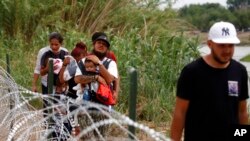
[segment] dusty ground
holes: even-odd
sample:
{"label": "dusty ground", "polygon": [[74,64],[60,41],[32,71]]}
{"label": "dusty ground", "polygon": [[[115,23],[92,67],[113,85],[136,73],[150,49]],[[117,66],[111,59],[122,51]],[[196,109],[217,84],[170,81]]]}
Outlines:
{"label": "dusty ground", "polygon": [[[166,136],[167,137],[169,136],[167,135],[170,129],[169,128],[170,126],[169,125],[165,123],[161,123],[157,124],[157,125],[151,122],[146,121],[143,121],[139,123],[142,124],[150,128],[150,129],[154,129],[156,132],[161,133],[161,134]],[[128,133],[124,132],[121,130],[114,127],[112,127],[110,133],[111,133],[110,135],[117,138],[124,139],[129,139],[128,137]],[[137,129],[136,130],[135,136],[140,140],[143,141],[155,141],[155,139],[153,139],[147,134],[141,130]]]}

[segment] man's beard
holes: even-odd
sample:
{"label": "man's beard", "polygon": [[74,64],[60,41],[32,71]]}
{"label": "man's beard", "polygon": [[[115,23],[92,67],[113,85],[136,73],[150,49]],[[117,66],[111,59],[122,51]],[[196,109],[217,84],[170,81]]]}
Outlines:
{"label": "man's beard", "polygon": [[218,63],[222,65],[224,65],[228,63],[228,61],[229,63],[231,59],[227,60],[224,60],[224,61],[217,56],[214,52],[215,51],[211,50],[213,59]]}
{"label": "man's beard", "polygon": [[93,50],[94,55],[95,55],[101,60],[105,57],[107,52],[102,53],[95,50]]}

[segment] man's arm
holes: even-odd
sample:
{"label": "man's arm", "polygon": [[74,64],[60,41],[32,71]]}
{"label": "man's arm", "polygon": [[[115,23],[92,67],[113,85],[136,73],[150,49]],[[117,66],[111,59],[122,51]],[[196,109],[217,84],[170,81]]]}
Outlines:
{"label": "man's arm", "polygon": [[120,78],[119,76],[116,80],[115,78],[113,85],[114,83],[113,88],[113,96],[116,102],[118,101],[118,97],[120,88]]}
{"label": "man's arm", "polygon": [[107,83],[107,84],[111,84],[115,79],[115,77],[110,74],[103,64],[99,64],[99,69],[100,75],[104,78]]}
{"label": "man's arm", "polygon": [[247,100],[242,100],[241,102],[240,100],[239,107],[239,123],[242,124],[248,124],[248,120],[247,105]]}
{"label": "man's arm", "polygon": [[98,75],[90,75],[92,76],[86,75],[77,75],[77,77],[76,75],[74,79],[75,83],[87,84],[91,82],[97,81],[98,77]]}
{"label": "man's arm", "polygon": [[174,111],[172,123],[170,132],[170,136],[173,141],[180,141],[182,136],[183,129],[184,129],[186,114],[189,104],[189,101],[187,100],[182,99],[177,97],[176,99],[176,103]]}

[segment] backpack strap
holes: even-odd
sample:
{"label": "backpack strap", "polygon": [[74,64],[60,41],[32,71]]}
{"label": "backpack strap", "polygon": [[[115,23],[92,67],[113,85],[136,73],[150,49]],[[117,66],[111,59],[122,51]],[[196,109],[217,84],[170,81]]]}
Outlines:
{"label": "backpack strap", "polygon": [[112,60],[107,58],[103,63],[104,67],[107,69],[108,69],[109,65]]}
{"label": "backpack strap", "polygon": [[[86,70],[82,60],[81,59],[78,63],[78,65],[83,75],[84,74],[86,73]],[[109,66],[109,65],[112,60],[107,58],[103,63],[104,66],[107,70]]]}
{"label": "backpack strap", "polygon": [[[112,60],[112,59],[107,58],[103,63],[104,66],[107,70],[109,66],[109,65]],[[109,86],[112,92],[113,92],[113,89],[114,81],[109,85],[111,86]]]}
{"label": "backpack strap", "polygon": [[86,70],[82,60],[81,59],[78,63],[78,65],[82,73],[82,74],[86,74]]}

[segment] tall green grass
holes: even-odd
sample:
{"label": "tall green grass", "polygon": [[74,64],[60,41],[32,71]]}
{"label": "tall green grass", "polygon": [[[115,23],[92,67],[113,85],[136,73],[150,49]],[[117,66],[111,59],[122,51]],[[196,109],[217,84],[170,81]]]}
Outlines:
{"label": "tall green grass", "polygon": [[192,58],[195,58],[199,56],[197,49],[197,45],[198,41],[194,39],[188,39],[181,34],[177,35],[169,36],[163,36],[159,39],[155,39],[154,37],[149,38],[146,40],[141,37],[135,30],[131,30],[131,32],[121,39],[113,42],[114,46],[112,48],[118,56],[118,62],[119,70],[121,77],[121,89],[119,107],[121,111],[126,112],[129,103],[128,98],[129,91],[128,84],[128,74],[127,69],[131,66],[136,68],[138,72],[138,112],[138,118],[149,121],[167,121],[171,118],[172,108],[175,101],[175,88],[179,73],[183,66],[192,60]]}
{"label": "tall green grass", "polygon": [[[175,101],[175,88],[179,73],[183,66],[199,55],[196,48],[198,43],[198,41],[194,39],[189,39],[182,34],[170,35],[163,36],[160,38],[149,37],[145,38],[140,35],[136,29],[132,29],[121,37],[113,35],[111,38],[111,48],[115,53],[118,59],[118,67],[121,78],[121,90],[119,96],[119,102],[115,109],[123,113],[127,113],[129,101],[128,102],[129,92],[129,88],[128,67],[135,67],[138,72],[138,95],[137,114],[138,120],[157,121],[161,122],[170,120],[172,111],[172,108]],[[0,41],[1,61],[4,62],[6,53],[10,54],[11,62],[11,74],[17,83],[29,89],[30,89],[33,76],[33,71],[35,64],[36,56],[39,49],[47,44],[47,32],[43,32],[45,33],[35,39],[32,45],[27,46],[23,44],[21,39],[10,43],[6,45],[1,39]],[[86,42],[89,50],[92,50],[92,46],[90,38],[80,33],[73,31],[64,35],[65,39],[64,45],[70,50],[72,49],[77,41],[82,40]]]}
{"label": "tall green grass", "polygon": [[[118,1],[109,0],[101,1],[96,0],[64,1],[53,2],[46,0],[42,2],[32,1],[24,1],[17,3],[7,0],[0,4],[1,9],[2,21],[0,28],[0,66],[6,67],[5,61],[6,53],[10,55],[11,74],[17,83],[30,90],[32,81],[36,57],[38,50],[48,44],[48,36],[50,32],[57,31],[61,33],[65,39],[63,44],[70,52],[78,40],[84,41],[87,45],[90,52],[92,50],[91,35],[94,31],[105,31],[109,35],[111,43],[111,48],[115,53],[118,59],[118,67],[121,80],[120,87],[119,102],[115,108],[119,112],[126,114],[128,113],[129,82],[128,73],[128,68],[135,67],[138,72],[138,88],[137,113],[137,121],[149,121],[156,123],[169,122],[172,115],[172,110],[175,100],[176,83],[180,72],[183,66],[199,56],[197,49],[198,43],[198,39],[185,36],[181,31],[192,30],[189,24],[177,18],[175,10],[167,9],[162,11],[149,4],[136,3],[130,0]],[[31,102],[34,107],[41,108],[41,100],[36,100]],[[18,13],[11,10],[4,12],[14,6],[21,10],[25,10]],[[160,1],[151,1],[156,4]],[[23,9],[22,6],[30,7]],[[8,1],[8,5],[3,4]],[[32,24],[32,28],[28,27]]]}
{"label": "tall green grass", "polygon": [[250,55],[248,55],[246,56],[239,60],[241,61],[250,62]]}

